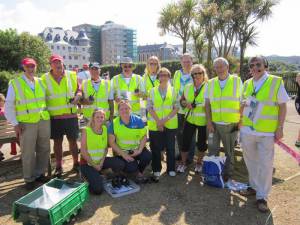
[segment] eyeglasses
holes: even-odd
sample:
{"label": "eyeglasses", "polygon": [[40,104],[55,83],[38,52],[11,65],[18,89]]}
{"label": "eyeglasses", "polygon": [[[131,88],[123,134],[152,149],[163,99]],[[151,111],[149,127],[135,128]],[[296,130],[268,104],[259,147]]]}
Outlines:
{"label": "eyeglasses", "polygon": [[251,64],[249,65],[250,69],[254,68],[256,66],[258,68],[260,68],[262,65],[262,63],[258,63],[254,64]]}
{"label": "eyeglasses", "polygon": [[101,68],[93,67],[92,66],[91,70],[99,70]]}
{"label": "eyeglasses", "polygon": [[27,65],[24,67],[31,68],[35,68],[35,65]]}
{"label": "eyeglasses", "polygon": [[123,65],[123,68],[126,68],[124,69],[128,68],[132,68],[132,65]]}
{"label": "eyeglasses", "polygon": [[199,75],[203,75],[204,73],[202,70],[201,72],[197,72],[190,74],[193,76]]}

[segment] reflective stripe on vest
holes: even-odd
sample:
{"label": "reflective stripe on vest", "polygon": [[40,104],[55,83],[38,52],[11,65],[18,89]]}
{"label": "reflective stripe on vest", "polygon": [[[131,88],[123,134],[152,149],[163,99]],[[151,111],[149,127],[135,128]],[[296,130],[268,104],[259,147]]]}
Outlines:
{"label": "reflective stripe on vest", "polygon": [[85,118],[91,118],[94,109],[99,108],[97,109],[102,109],[106,112],[105,113],[106,120],[108,120],[110,114],[108,101],[109,91],[109,83],[105,80],[101,79],[98,90],[97,92],[93,87],[91,79],[87,79],[89,80],[84,80],[82,84],[83,88],[83,92],[86,99],[87,98],[92,95],[93,95],[94,99],[94,101],[92,105],[85,105],[81,106],[83,107],[82,111]]}
{"label": "reflective stripe on vest", "polygon": [[[204,93],[205,87],[204,85],[201,89],[200,93],[197,96],[195,101],[196,107],[192,109],[191,110],[187,118],[187,121],[192,124],[199,126],[205,126],[207,121],[206,120],[205,110],[204,99]],[[195,98],[194,89],[194,85],[192,84],[188,84],[187,86],[186,84],[184,91],[184,95],[187,101],[187,102],[191,103],[193,102]]]}
{"label": "reflective stripe on vest", "polygon": [[[127,99],[129,102],[132,108],[132,112],[133,112],[139,115],[141,114],[140,105],[140,97],[138,97],[135,95],[135,91],[136,89],[140,89],[140,76],[133,73],[130,81],[128,86],[124,80],[121,74],[118,74],[120,75],[116,75],[113,79],[114,85],[114,92],[117,93],[117,97],[121,99]],[[126,94],[128,96],[122,96],[122,94]],[[117,105],[115,105],[115,108],[117,108]],[[129,97],[128,95],[129,93]]]}
{"label": "reflective stripe on vest", "polygon": [[93,131],[91,127],[88,126],[84,129],[86,130],[87,144],[87,151],[92,160],[93,163],[97,165],[98,164],[99,164],[101,160],[104,156],[104,154],[108,144],[107,143],[107,130],[106,126],[103,125],[102,128],[102,134],[97,134]]}
{"label": "reflective stripe on vest", "polygon": [[[170,85],[168,85],[168,86],[165,99],[162,99],[161,95],[159,91],[159,86],[157,87],[152,88],[150,92],[150,97],[153,103],[153,109],[157,115],[159,119],[161,119],[166,117],[173,111],[173,107],[175,100],[176,102],[177,95],[176,90]],[[169,120],[165,123],[165,127],[169,129],[176,129],[178,126],[178,120],[177,115],[175,115]],[[150,113],[148,111],[148,120],[147,122],[149,130],[153,131],[157,131],[157,126],[156,122],[152,117]]]}
{"label": "reflective stripe on vest", "polygon": [[212,117],[212,121],[215,122],[238,123],[240,119],[239,108],[240,110],[240,84],[241,82],[239,77],[233,75],[229,75],[228,79],[225,86],[222,91],[219,82],[218,77],[209,80],[208,85],[208,90],[209,98],[211,106]]}
{"label": "reflective stripe on vest", "polygon": [[[279,107],[277,103],[277,94],[279,90],[281,84],[283,85],[282,78],[272,75],[268,75],[267,79],[254,98],[258,101],[257,109],[254,116],[252,120],[245,114],[246,110],[244,108],[243,122],[243,126],[248,126],[256,131],[261,132],[265,132],[272,133],[276,131],[278,125],[278,121]],[[251,96],[254,90],[253,79],[252,77],[251,79],[247,80],[244,89],[243,94],[244,100]]]}
{"label": "reflective stripe on vest", "polygon": [[70,113],[74,114],[77,113],[77,106],[72,104],[69,102],[71,98],[74,98],[77,87],[77,78],[76,73],[69,71],[65,71],[65,75],[61,80],[59,84],[55,81],[53,77],[48,73],[44,74],[41,79],[45,82],[47,88],[46,93],[47,107],[51,116],[61,115],[66,114],[70,114]]}
{"label": "reflective stripe on vest", "polygon": [[116,117],[113,121],[113,124],[114,134],[116,138],[116,144],[123,150],[134,150],[138,148],[141,140],[146,134],[147,132],[146,128],[138,129],[131,128],[127,128],[124,124],[120,124],[120,117]]}
{"label": "reflective stripe on vest", "polygon": [[39,78],[34,78],[35,87],[33,91],[26,82],[21,76],[11,81],[12,87],[14,88],[15,96],[15,100],[16,118],[18,122],[31,123],[36,123],[41,120],[49,120],[49,114],[46,109],[45,90]]}

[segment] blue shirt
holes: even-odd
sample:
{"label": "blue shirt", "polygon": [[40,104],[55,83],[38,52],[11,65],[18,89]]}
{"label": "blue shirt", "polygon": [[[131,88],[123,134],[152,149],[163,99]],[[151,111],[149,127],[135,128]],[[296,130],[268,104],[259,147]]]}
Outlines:
{"label": "blue shirt", "polygon": [[[142,129],[146,126],[145,125],[143,121],[142,118],[134,114],[132,114],[130,115],[129,124],[125,125],[124,123],[120,118],[120,124],[123,124],[128,128],[137,129]],[[113,122],[109,124],[108,133],[110,134],[114,134]]]}

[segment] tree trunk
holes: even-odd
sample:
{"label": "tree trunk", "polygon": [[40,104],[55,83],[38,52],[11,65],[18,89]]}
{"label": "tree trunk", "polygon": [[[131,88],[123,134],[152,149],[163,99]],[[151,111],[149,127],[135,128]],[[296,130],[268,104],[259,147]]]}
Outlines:
{"label": "tree trunk", "polygon": [[211,37],[209,37],[208,40],[208,44],[207,59],[207,70],[209,78],[212,78],[213,74],[212,73],[212,41],[213,41]]}
{"label": "tree trunk", "polygon": [[183,54],[186,53],[186,48],[187,42],[184,38],[183,40],[183,53],[182,51]]}
{"label": "tree trunk", "polygon": [[240,76],[243,81],[245,80],[247,76],[246,71],[244,68],[244,56],[246,48],[246,45],[242,42],[241,41],[240,48]]}

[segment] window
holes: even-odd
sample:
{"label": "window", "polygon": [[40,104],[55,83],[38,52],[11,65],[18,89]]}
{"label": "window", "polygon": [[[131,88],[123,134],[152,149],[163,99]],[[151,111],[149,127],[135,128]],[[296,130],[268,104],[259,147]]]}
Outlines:
{"label": "window", "polygon": [[71,47],[68,47],[68,50],[71,51]]}
{"label": "window", "polygon": [[61,49],[60,48],[60,46],[57,46],[57,50]]}
{"label": "window", "polygon": [[77,51],[77,47],[74,47],[74,51]]}
{"label": "window", "polygon": [[74,60],[78,60],[78,56],[74,56]]}
{"label": "window", "polygon": [[82,48],[82,51],[85,51],[85,48]]}
{"label": "window", "polygon": [[65,50],[65,47],[63,45],[62,49]]}
{"label": "window", "polygon": [[69,65],[69,69],[72,69],[72,65]]}
{"label": "window", "polygon": [[63,59],[66,59],[65,55],[64,57],[63,55]]}
{"label": "window", "polygon": [[69,57],[70,61],[72,58],[70,55]]}
{"label": "window", "polygon": [[82,57],[84,61],[86,58],[84,55],[83,57]]}
{"label": "window", "polygon": [[51,49],[54,49],[54,47],[55,46],[51,45]]}

